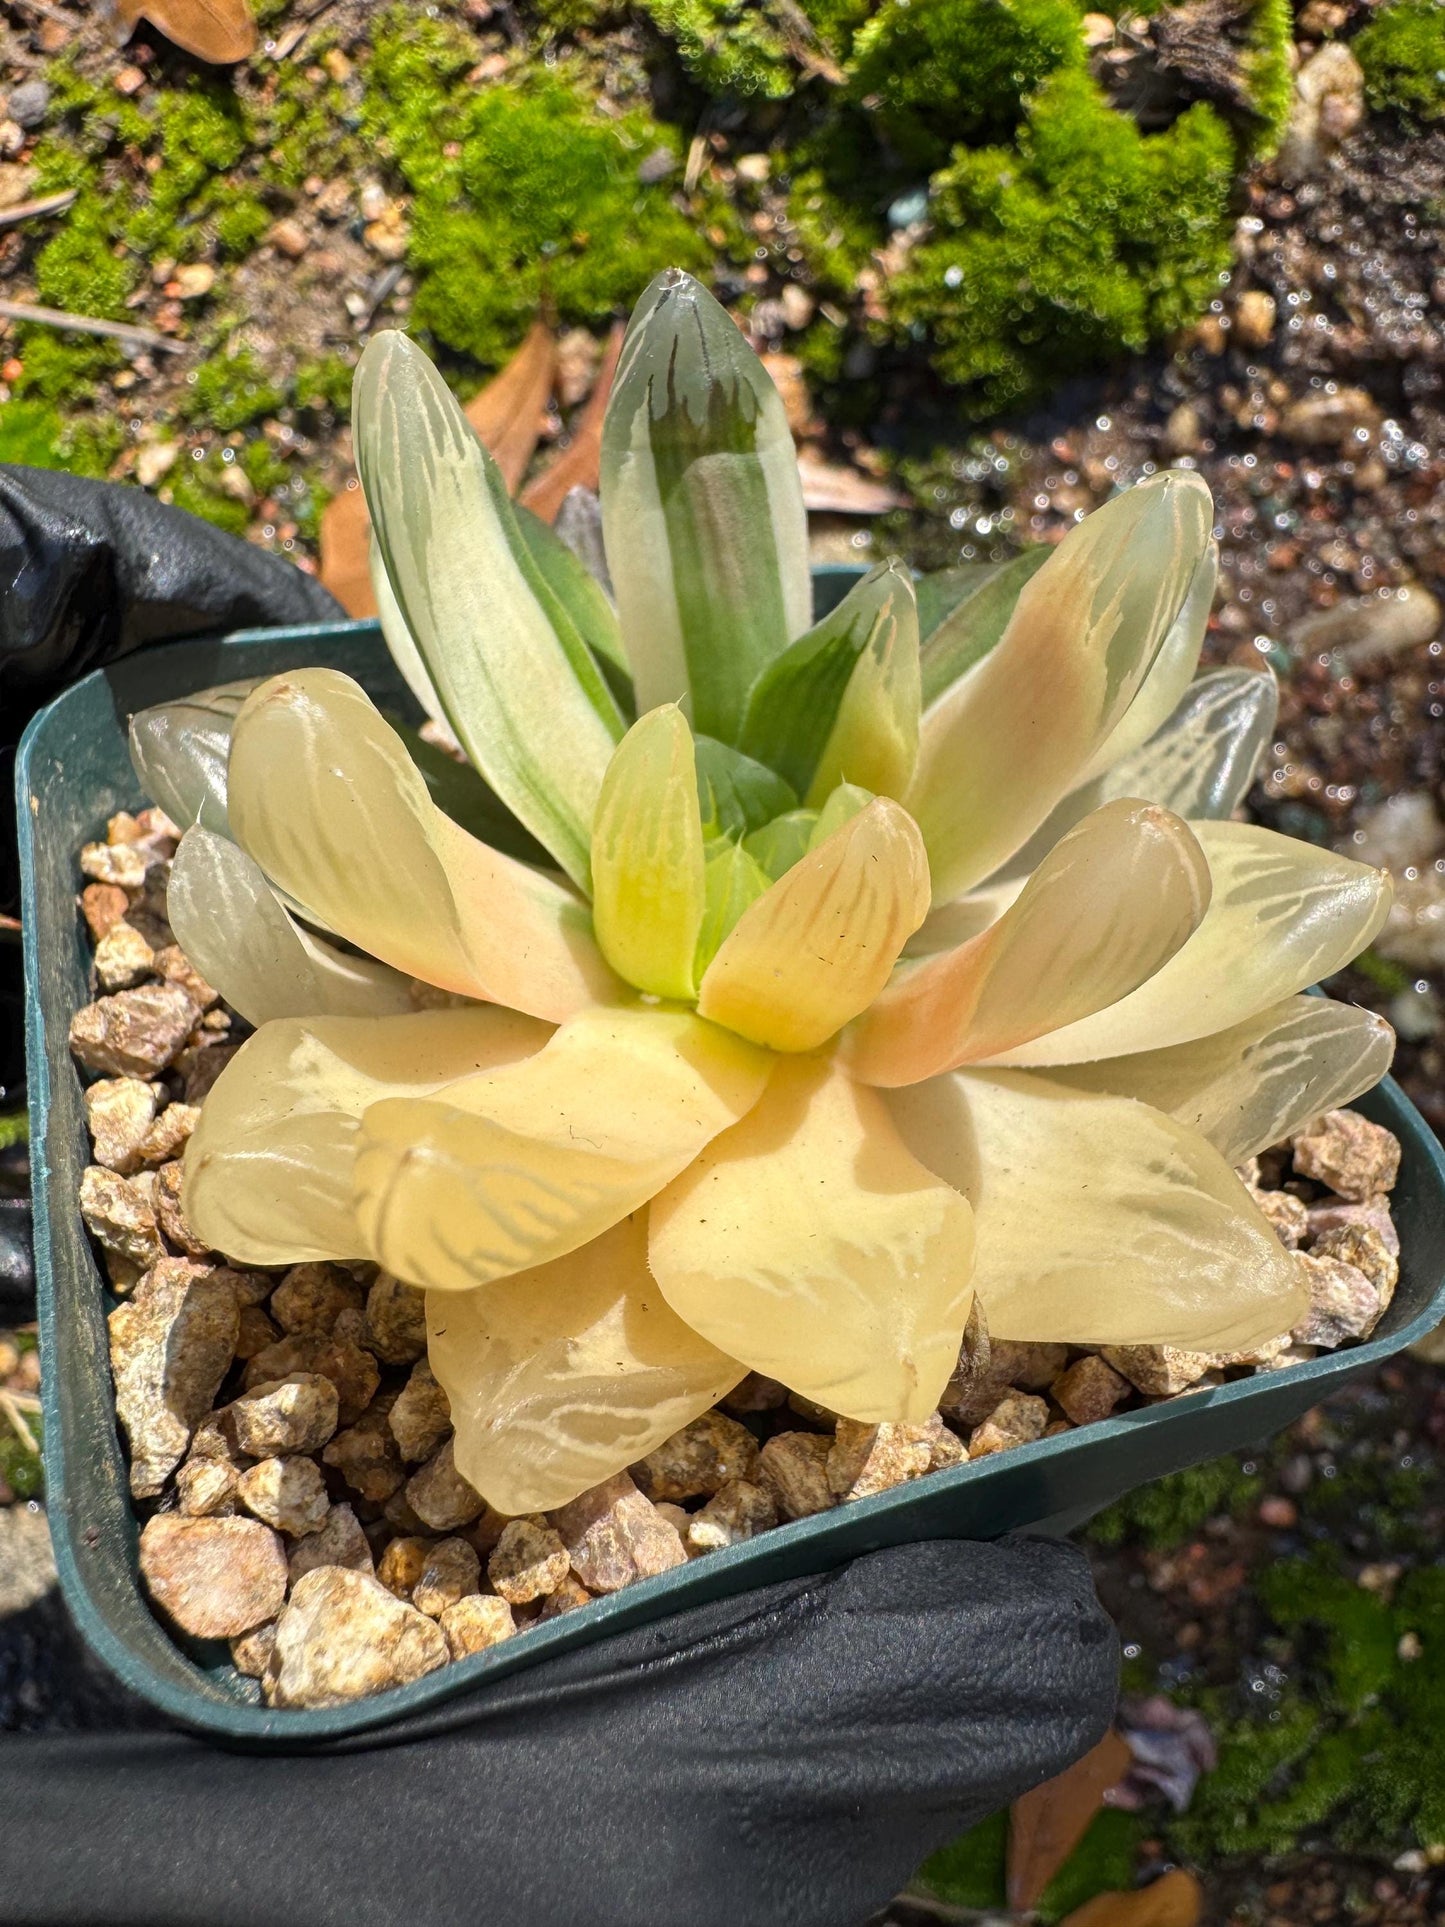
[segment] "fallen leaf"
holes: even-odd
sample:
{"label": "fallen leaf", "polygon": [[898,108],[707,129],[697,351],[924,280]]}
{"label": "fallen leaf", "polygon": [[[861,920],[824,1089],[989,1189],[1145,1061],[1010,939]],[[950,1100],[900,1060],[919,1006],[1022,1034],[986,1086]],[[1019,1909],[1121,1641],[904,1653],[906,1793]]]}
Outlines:
{"label": "fallen leaf", "polygon": [[1104,1802],[1104,1796],[1128,1771],[1132,1757],[1127,1743],[1112,1729],[1091,1751],[1064,1772],[1021,1797],[1011,1808],[1007,1862],[1007,1894],[1009,1907],[1018,1912],[1030,1911],[1074,1850]]}
{"label": "fallen leaf", "polygon": [[258,33],[247,0],[115,0],[114,12],[123,40],[143,17],[175,44],[196,57],[211,64],[230,64],[249,57],[258,44]]}
{"label": "fallen leaf", "polygon": [[552,524],[567,494],[576,486],[596,490],[599,481],[602,428],[625,330],[620,322],[614,326],[591,393],[579,417],[572,441],[553,463],[529,485],[521,497],[522,504],[547,522]]}
{"label": "fallen leaf", "polygon": [[1185,1870],[1175,1868],[1144,1888],[1123,1892],[1108,1892],[1096,1896],[1065,1918],[1060,1927],[1196,1927],[1202,1916],[1202,1893],[1197,1879]]}
{"label": "fallen leaf", "polygon": [[499,466],[510,493],[517,489],[537,446],[547,404],[551,394],[556,361],[556,339],[550,326],[539,318],[511,359],[465,408],[466,417]]}
{"label": "fallen leaf", "polygon": [[810,511],[862,516],[879,515],[904,505],[905,498],[894,489],[864,476],[853,468],[825,463],[806,450],[799,453],[799,469],[805,505]]}
{"label": "fallen leaf", "polygon": [[352,618],[375,616],[376,603],[370,579],[369,560],[370,524],[364,497],[359,487],[337,493],[322,512],[319,529],[320,561],[319,579]]}

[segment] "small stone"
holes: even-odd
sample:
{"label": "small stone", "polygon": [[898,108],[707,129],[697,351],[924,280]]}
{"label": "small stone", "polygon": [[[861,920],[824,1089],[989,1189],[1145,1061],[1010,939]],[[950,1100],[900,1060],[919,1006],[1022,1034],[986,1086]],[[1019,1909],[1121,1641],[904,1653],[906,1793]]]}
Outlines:
{"label": "small stone", "polygon": [[1004,1386],[1031,1392],[1041,1392],[1047,1389],[1065,1368],[1068,1357],[1068,1347],[1058,1344],[1001,1340],[994,1338],[991,1346],[990,1375]]}
{"label": "small stone", "polygon": [[690,1552],[701,1554],[746,1541],[775,1526],[778,1521],[777,1507],[770,1493],[752,1481],[737,1479],[728,1482],[690,1519],[685,1532],[685,1542]]}
{"label": "small stone", "polygon": [[129,906],[129,900],[124,890],[117,885],[101,882],[93,882],[86,885],[80,895],[81,912],[92,938],[98,941],[118,922],[125,917]]}
{"label": "small stone", "polygon": [[1282,438],[1299,446],[1315,448],[1358,446],[1357,431],[1363,431],[1367,439],[1372,438],[1380,424],[1380,412],[1369,392],[1362,388],[1348,386],[1336,389],[1312,391],[1286,407],[1280,418],[1279,431]]}
{"label": "small stone", "polygon": [[272,1621],[247,1634],[232,1639],[230,1643],[232,1662],[238,1672],[245,1677],[262,1679],[275,1651],[276,1623]]}
{"label": "small stone", "polygon": [[140,1149],[154,1118],[157,1104],[155,1086],[136,1077],[97,1080],[83,1092],[96,1164],[123,1175],[130,1175],[141,1166]]}
{"label": "small stone", "polygon": [[182,988],[201,1011],[210,1011],[219,1001],[220,994],[195,968],[178,945],[172,943],[163,946],[155,952],[155,968],[164,979]]}
{"label": "small stone", "polygon": [[371,1286],[366,1298],[365,1309],[370,1348],[383,1363],[394,1365],[410,1364],[424,1357],[427,1345],[424,1293],[383,1270]]}
{"label": "small stone", "polygon": [[1203,425],[1197,406],[1187,401],[1175,405],[1164,424],[1163,445],[1166,453],[1176,456],[1195,453],[1200,449],[1204,436]]}
{"label": "small stone", "polygon": [[524,1517],[508,1522],[487,1561],[487,1577],[499,1597],[518,1606],[554,1592],[570,1570],[569,1551],[557,1532],[545,1524]]}
{"label": "small stone", "polygon": [[167,294],[181,300],[194,300],[207,295],[215,285],[216,275],[214,267],[206,263],[191,263],[180,266],[166,289]]}
{"label": "small stone", "polygon": [[1311,1256],[1336,1259],[1353,1266],[1364,1274],[1378,1294],[1381,1312],[1390,1305],[1399,1277],[1398,1259],[1375,1226],[1357,1223],[1345,1225],[1321,1234],[1311,1246]]}
{"label": "small stone", "polygon": [[1074,1425],[1087,1425],[1107,1418],[1131,1390],[1129,1381],[1104,1359],[1096,1355],[1088,1355],[1078,1360],[1056,1379],[1052,1388],[1052,1397]]}
{"label": "small stone", "polygon": [[459,1660],[487,1649],[513,1636],[517,1630],[511,1608],[505,1600],[494,1596],[472,1593],[457,1600],[442,1611],[439,1624],[453,1660]]}
{"label": "small stone", "polygon": [[636,172],[639,183],[645,186],[654,185],[668,178],[677,170],[678,162],[672,150],[664,145],[651,150],[638,164]]}
{"label": "small stone", "polygon": [[35,78],[23,82],[13,88],[8,97],[8,115],[27,131],[36,129],[44,123],[51,102],[51,90],[46,80]]}
{"label": "small stone", "polygon": [[1296,1344],[1333,1349],[1350,1338],[1367,1338],[1384,1309],[1381,1292],[1360,1269],[1339,1259],[1297,1252],[1294,1260],[1301,1268],[1309,1293],[1309,1310],[1294,1328],[1290,1336]]}
{"label": "small stone", "polygon": [[187,1454],[187,1463],[203,1460],[216,1460],[240,1466],[244,1461],[244,1455],[239,1453],[230,1434],[225,1412],[211,1412],[197,1425],[192,1435]]}
{"label": "small stone", "polygon": [[870,1425],[843,1418],[838,1421],[835,1438],[826,1461],[828,1484],[833,1497],[840,1502],[864,1498],[921,1477],[931,1469],[932,1439],[925,1426],[893,1422]]}
{"label": "small stone", "polygon": [[371,1548],[352,1508],[342,1502],[331,1507],[321,1525],[314,1531],[297,1539],[291,1549],[288,1564],[289,1583],[292,1588],[309,1572],[323,1566],[344,1568],[372,1575],[374,1570]]}
{"label": "small stone", "polygon": [[115,992],[131,988],[150,974],[154,964],[155,954],[145,937],[124,918],[112,925],[96,946],[94,963],[98,984],[105,992]]}
{"label": "small stone", "polygon": [[1296,1174],[1320,1182],[1348,1201],[1359,1202],[1390,1191],[1398,1178],[1401,1145],[1391,1132],[1351,1110],[1328,1111],[1306,1131],[1293,1138],[1292,1152]]}
{"label": "small stone", "polygon": [[788,1401],[788,1389],[780,1382],[757,1373],[750,1373],[723,1398],[722,1403],[728,1410],[741,1413],[755,1413],[779,1409]]}
{"label": "small stone", "polygon": [[267,1524],[293,1538],[317,1532],[327,1517],[329,1501],[321,1471],[312,1459],[297,1457],[270,1457],[259,1462],[240,1475],[237,1494],[246,1508]]}
{"label": "small stone", "polygon": [[135,473],[137,482],[144,488],[154,488],[173,468],[182,451],[179,441],[156,440],[141,444],[136,453]]}
{"label": "small stone", "polygon": [[418,1609],[434,1618],[439,1618],[451,1606],[461,1599],[478,1591],[480,1571],[478,1555],[465,1540],[453,1536],[442,1539],[430,1547],[420,1575],[413,1586],[412,1602]]}
{"label": "small stone", "polygon": [[944,1422],[941,1412],[935,1412],[924,1425],[930,1444],[930,1472],[937,1472],[967,1462],[969,1455],[966,1443]]}
{"label": "small stone", "polygon": [[365,1302],[364,1294],[354,1279],[334,1263],[310,1262],[293,1267],[277,1287],[270,1302],[270,1313],[286,1333],[330,1335],[339,1314],[346,1309],[359,1310]]}
{"label": "small stone", "polygon": [[758,1483],[771,1495],[783,1519],[797,1519],[828,1510],[835,1502],[828,1478],[828,1460],[833,1441],[824,1435],[786,1431],[765,1442],[758,1463]]}
{"label": "small stone", "polygon": [[672,1525],[683,1539],[686,1545],[686,1535],[690,1522],[690,1515],[683,1505],[667,1501],[658,1502],[654,1501],[655,1509],[659,1518]]}
{"label": "small stone", "polygon": [[1175,1396],[1197,1382],[1211,1368],[1210,1354],[1159,1345],[1138,1345],[1123,1347],[1103,1347],[1101,1356],[1142,1393],[1150,1397]]}
{"label": "small stone", "polygon": [[220,1075],[234,1056],[239,1046],[225,1045],[205,1038],[200,1044],[181,1053],[177,1058],[175,1067],[184,1077],[184,1098],[187,1103],[198,1105],[202,1103]]}
{"label": "small stone", "polygon": [[229,1516],[237,1511],[239,1474],[235,1466],[223,1458],[192,1457],[181,1465],[175,1475],[180,1512],[187,1516]]}
{"label": "small stone", "polygon": [[181,1630],[197,1638],[230,1638],[242,1635],[277,1617],[286,1595],[286,1562],[281,1540],[266,1524],[242,1518],[188,1518],[172,1512],[151,1517],[140,1534],[139,1567],[151,1598]]}
{"label": "small stone", "polygon": [[1011,1391],[998,1404],[991,1415],[971,1432],[968,1445],[970,1459],[996,1454],[1040,1439],[1049,1421],[1049,1409],[1046,1399]]}
{"label": "small stone", "polygon": [[1235,305],[1233,328],[1236,340],[1248,347],[1264,347],[1273,338],[1276,320],[1276,303],[1273,297],[1263,290],[1250,289],[1241,293]]}
{"label": "small stone", "polygon": [[430,1458],[452,1431],[450,1405],[445,1392],[425,1358],[417,1362],[391,1410],[390,1419],[391,1430],[403,1460],[414,1463]]}
{"label": "small stone", "polygon": [[269,232],[268,238],[272,246],[288,259],[296,260],[305,255],[310,245],[310,238],[303,226],[295,219],[285,218],[276,222]]}
{"label": "small stone", "polygon": [[258,1306],[244,1304],[241,1308],[236,1349],[236,1359],[247,1361],[277,1341],[281,1335],[266,1313]]}
{"label": "small stone", "polygon": [[158,1496],[186,1450],[191,1433],[209,1411],[233,1356],[239,1315],[234,1291],[222,1273],[181,1259],[162,1258],[138,1283],[133,1296],[108,1316],[111,1368],[116,1390],[116,1411],[131,1446],[131,1492],[137,1498]]}
{"label": "small stone", "polygon": [[590,1592],[575,1575],[569,1572],[557,1589],[544,1600],[538,1617],[542,1620],[552,1619],[591,1603],[595,1595]]}
{"label": "small stone", "polygon": [[79,1196],[80,1211],[86,1226],[103,1246],[146,1268],[166,1255],[152,1201],[145,1188],[101,1166],[90,1166],[83,1173]]}
{"label": "small stone", "polygon": [[230,1422],[239,1450],[255,1459],[317,1452],[335,1435],[339,1406],[335,1384],[320,1374],[297,1373],[283,1380],[257,1385],[234,1401],[228,1409]]}
{"label": "small stone", "polygon": [[426,1524],[409,1504],[404,1487],[386,1501],[383,1511],[384,1520],[395,1532],[403,1535],[416,1536],[425,1534],[427,1530]]}
{"label": "small stone", "polygon": [[806,328],[813,318],[816,308],[815,298],[795,282],[787,282],[781,291],[779,301],[785,324],[790,331],[796,332]]}
{"label": "small stone", "polygon": [[82,873],[92,881],[115,886],[128,893],[139,892],[144,886],[148,866],[145,852],[127,843],[96,843],[85,845],[80,853],[79,862]]}
{"label": "small stone", "polygon": [[186,1041],[201,1014],[186,993],[175,985],[148,984],[101,999],[79,1010],[70,1023],[69,1041],[72,1055],[87,1069],[112,1076],[127,1075],[152,1076],[168,1067]]}
{"label": "small stone", "polygon": [[983,1420],[993,1408],[1004,1381],[995,1379],[992,1363],[992,1345],[980,1298],[975,1294],[961,1342],[958,1360],[939,1402],[939,1410],[949,1422],[969,1428]]}
{"label": "small stone", "polygon": [[484,1500],[455,1468],[452,1441],[448,1440],[433,1457],[409,1480],[405,1489],[407,1501],[419,1517],[434,1530],[448,1531],[467,1524],[483,1510]]}
{"label": "small stone", "polygon": [[728,1481],[751,1478],[757,1467],[758,1446],[751,1433],[736,1421],[713,1409],[690,1422],[630,1469],[637,1487],[653,1501],[678,1501],[715,1494]]}
{"label": "small stone", "polygon": [[183,1151],[199,1120],[200,1108],[176,1101],[168,1105],[157,1116],[140,1146],[140,1163],[147,1167],[160,1167],[176,1160]]}
{"label": "small stone", "polygon": [[419,1535],[406,1535],[393,1538],[384,1550],[376,1569],[377,1579],[395,1596],[410,1602],[414,1587],[421,1578],[433,1540]]}
{"label": "small stone", "polygon": [[397,1599],[375,1579],[340,1567],[314,1569],[300,1580],[278,1621],[274,1653],[263,1683],[269,1703],[280,1708],[335,1705],[412,1682],[448,1663],[448,1642],[434,1621]]}
{"label": "small stone", "polygon": [[364,1499],[374,1503],[384,1503],[398,1493],[407,1476],[389,1425],[387,1412],[372,1408],[353,1426],[337,1434],[323,1452],[323,1462],[339,1471],[346,1483]]}
{"label": "small stone", "polygon": [[610,1593],[684,1563],[687,1555],[678,1531],[657,1515],[655,1507],[636,1487],[629,1475],[621,1472],[551,1514],[550,1521],[566,1547],[574,1573],[592,1593]]}
{"label": "small stone", "polygon": [[273,1273],[243,1270],[227,1267],[227,1275],[236,1293],[238,1302],[243,1307],[264,1306],[271,1296],[277,1281]]}
{"label": "small stone", "polygon": [[247,1391],[262,1383],[288,1377],[295,1373],[317,1373],[330,1379],[337,1388],[339,1403],[339,1424],[344,1427],[355,1423],[371,1403],[381,1379],[375,1360],[361,1348],[322,1334],[291,1334],[249,1361],[242,1383]]}
{"label": "small stone", "polygon": [[177,1160],[162,1166],[156,1174],[154,1193],[154,1208],[161,1229],[170,1243],[191,1257],[202,1258],[208,1255],[209,1248],[190,1226],[182,1207],[183,1165]]}
{"label": "small stone", "polygon": [[1399,1236],[1394,1224],[1388,1200],[1383,1195],[1358,1203],[1348,1203],[1332,1198],[1324,1199],[1308,1207],[1309,1240],[1312,1241],[1346,1225],[1363,1224],[1376,1231],[1389,1253],[1398,1259],[1400,1249]]}
{"label": "small stone", "polygon": [[463,1529],[463,1535],[483,1559],[487,1558],[498,1543],[506,1525],[512,1521],[488,1503],[479,1517]]}
{"label": "small stone", "polygon": [[1357,58],[1342,41],[1332,40],[1303,63],[1295,76],[1293,101],[1277,164],[1282,179],[1290,183],[1319,170],[1338,145],[1357,129],[1365,114],[1365,76]]}
{"label": "small stone", "polygon": [[1258,1509],[1259,1522],[1272,1529],[1281,1530],[1291,1530],[1298,1522],[1298,1509],[1294,1501],[1284,1495],[1272,1494],[1262,1499]]}
{"label": "small stone", "polygon": [[1302,1201],[1289,1192],[1277,1190],[1252,1190],[1251,1194],[1256,1205],[1275,1230],[1280,1242],[1289,1250],[1297,1249],[1304,1241],[1308,1233],[1309,1223],[1308,1210]]}

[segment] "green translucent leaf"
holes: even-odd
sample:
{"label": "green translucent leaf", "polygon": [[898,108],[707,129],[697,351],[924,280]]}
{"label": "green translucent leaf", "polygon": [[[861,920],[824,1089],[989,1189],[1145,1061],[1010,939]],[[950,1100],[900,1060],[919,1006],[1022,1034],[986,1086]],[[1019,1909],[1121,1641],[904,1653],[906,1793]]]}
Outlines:
{"label": "green translucent leaf", "polygon": [[695,737],[695,760],[701,816],[705,838],[722,836],[738,839],[762,827],[775,817],[798,807],[798,796],[791,786],[772,770],[739,751],[704,735]]}
{"label": "green translucent leaf", "polygon": [[552,859],[544,847],[522,826],[475,770],[421,735],[390,712],[382,712],[402,741],[437,807],[475,837],[521,861],[551,868]]}
{"label": "green translucent leaf", "polygon": [[808,626],[812,614],[806,519],[792,439],[778,392],[732,319],[692,277],[672,268],[654,279],[636,308],[624,343],[603,429],[601,488],[607,555],[640,709],[682,700],[698,732],[735,741],[748,692],[762,669]]}
{"label": "green translucent leaf", "polygon": [[744,839],[743,847],[761,866],[774,881],[791,869],[812,846],[812,837],[819,813],[809,809],[795,809],[780,816]]}
{"label": "green translucent leaf", "polygon": [[955,580],[966,572],[959,570],[941,572],[944,579],[925,577],[917,586],[921,643],[922,700],[925,708],[994,647],[1004,632],[1023,587],[1051,553],[1049,546],[1039,545],[1000,565],[980,565],[981,573],[970,582]]}
{"label": "green translucent leaf", "polygon": [[857,664],[870,649],[886,653],[890,643],[912,625],[916,658],[916,615],[911,581],[900,562],[889,560],[862,577],[836,607],[798,639],[762,672],[750,692],[739,739],[740,748],[783,774],[801,797],[812,786]]}
{"label": "green translucent leaf", "polygon": [[917,760],[921,716],[920,671],[916,611],[910,582],[900,577],[905,587],[892,597],[888,611],[877,626],[855,664],[805,798],[807,805],[818,808],[840,783],[864,786],[874,793],[900,799],[911,780]]}
{"label": "green translucent leaf", "polygon": [[572,879],[586,888],[591,821],[601,780],[622,723],[604,719],[615,706],[591,655],[577,639],[554,628],[517,558],[515,524],[490,479],[494,467],[437,372],[413,343],[389,330],[374,338],[361,359],[355,382],[356,450],[359,471],[391,587],[454,732],[473,763],[525,826],[548,847]]}
{"label": "green translucent leaf", "polygon": [[705,870],[705,907],[694,960],[694,981],[700,981],[707,967],[746,909],[770,887],[772,879],[758,861],[742,846],[724,839],[707,848]]}
{"label": "green translucent leaf", "polygon": [[809,849],[815,848],[872,801],[874,793],[860,786],[847,783],[839,783],[829,794],[820,811],[810,836]]}
{"label": "green translucent leaf", "polygon": [[704,855],[691,734],[680,708],[669,704],[647,713],[626,735],[611,759],[599,797],[593,833],[594,929],[604,955],[618,973],[637,988],[662,997],[688,999],[694,995],[693,965],[704,911]]}
{"label": "green translucent leaf", "polygon": [[616,612],[604,589],[577,554],[541,518],[519,503],[511,504],[518,532],[526,552],[556,604],[560,605],[597,662],[619,706],[629,721],[635,717],[635,701],[625,648]]}
{"label": "green translucent leaf", "polygon": [[197,822],[223,836],[230,835],[227,806],[227,768],[233,724],[247,698],[264,678],[257,677],[221,685],[134,714],[129,727],[129,746],[132,763],[145,794],[183,830]]}

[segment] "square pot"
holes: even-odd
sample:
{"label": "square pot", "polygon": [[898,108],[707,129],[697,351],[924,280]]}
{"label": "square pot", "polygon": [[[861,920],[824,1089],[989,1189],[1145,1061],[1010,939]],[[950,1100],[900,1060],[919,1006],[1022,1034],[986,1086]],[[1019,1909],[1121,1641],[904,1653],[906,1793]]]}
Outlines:
{"label": "square pot", "polygon": [[[76,908],[76,854],[114,812],[142,803],[127,751],[126,724],[134,710],[223,682],[320,663],[353,674],[383,706],[415,716],[374,622],[270,630],[155,648],[86,677],[32,720],[17,760],[38,1303],[44,1376],[45,1459],[50,1522],[64,1598],[89,1645],[130,1688],[181,1724],[231,1743],[298,1747],[382,1727],[549,1656],[690,1605],[830,1568],[871,1550],[920,1538],[989,1538],[1048,1520],[1082,1520],[1144,1482],[1259,1440],[1287,1425],[1349,1377],[1399,1350],[1445,1319],[1445,1157],[1425,1122],[1388,1078],[1359,1107],[1399,1136],[1404,1156],[1393,1200],[1402,1244],[1400,1285],[1371,1342],[1282,1371],[1182,1397],[937,1474],[718,1552],[551,1621],[400,1689],[331,1710],[271,1710],[258,1703],[256,1682],[237,1676],[224,1645],[177,1641],[150,1611],[138,1577],[136,1525],[116,1426],[104,1320],[113,1303],[80,1219],[76,1193],[90,1154],[80,1079],[66,1046],[70,1017],[88,998],[89,945]],[[819,571],[818,602],[831,604],[856,571]]]}

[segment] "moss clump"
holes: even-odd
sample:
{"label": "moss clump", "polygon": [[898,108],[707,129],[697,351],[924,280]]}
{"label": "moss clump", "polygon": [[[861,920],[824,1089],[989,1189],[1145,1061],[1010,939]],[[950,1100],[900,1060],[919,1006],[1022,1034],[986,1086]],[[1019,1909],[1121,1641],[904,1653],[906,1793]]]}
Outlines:
{"label": "moss clump", "polygon": [[1196,104],[1165,132],[1145,136],[1131,119],[1111,109],[1087,74],[1067,69],[1056,74],[1030,99],[1016,146],[960,151],[932,185],[933,234],[912,256],[893,288],[895,317],[929,335],[939,371],[991,409],[1028,399],[1047,384],[1161,337],[1200,313],[1230,260],[1229,201],[1237,159],[1232,135],[1212,109]]}
{"label": "moss clump", "polygon": [[97,381],[120,365],[124,354],[117,343],[102,339],[62,333],[37,326],[23,329],[18,347],[23,370],[12,385],[12,393],[18,398],[59,404],[89,401]]}
{"label": "moss clump", "polygon": [[1222,1514],[1241,1516],[1255,1506],[1263,1485],[1259,1475],[1245,1471],[1239,1461],[1229,1456],[1185,1469],[1140,1487],[1097,1516],[1088,1527],[1089,1537],[1102,1546],[1113,1547],[1131,1541],[1156,1551],[1181,1544],[1194,1536],[1209,1518]]}
{"label": "moss clump", "polygon": [[228,533],[243,537],[250,522],[250,509],[242,499],[226,490],[222,482],[223,468],[215,458],[208,458],[203,462],[190,462],[176,473],[170,489],[170,498],[173,505],[199,517]]}
{"label": "moss clump", "polygon": [[266,204],[255,195],[243,192],[229,199],[216,217],[214,227],[217,248],[224,257],[234,260],[244,259],[260,242],[271,227],[273,218]]}
{"label": "moss clump", "polygon": [[123,433],[115,423],[88,416],[67,416],[48,402],[37,400],[13,400],[0,409],[0,462],[63,470],[100,479],[108,474],[123,446]]}
{"label": "moss clump", "polygon": [[187,420],[225,434],[240,429],[281,407],[285,399],[284,390],[272,379],[254,353],[243,347],[232,353],[211,356],[204,360],[195,373],[181,410]]}
{"label": "moss clump", "polygon": [[[1139,1846],[1149,1827],[1143,1816],[1107,1809],[1096,1816],[1080,1843],[1041,1896],[1035,1913],[1045,1923],[1057,1922],[1101,1892],[1125,1890],[1133,1885]],[[913,1883],[920,1891],[952,1907],[990,1912],[1004,1909],[1008,1814],[999,1812],[931,1857]]]}
{"label": "moss clump", "polygon": [[640,0],[641,7],[657,28],[675,43],[683,66],[696,82],[712,94],[783,98],[792,92],[797,80],[788,37],[769,10],[748,0]]}
{"label": "moss clump", "polygon": [[1287,127],[1293,96],[1292,64],[1294,24],[1291,0],[1256,0],[1249,21],[1247,49],[1244,60],[1244,79],[1254,126],[1249,130],[1248,147],[1254,158],[1269,158],[1277,149]]}
{"label": "moss clump", "polygon": [[1080,10],[1072,0],[888,0],[857,36],[848,93],[856,101],[876,101],[876,113],[892,144],[907,161],[932,168],[943,163],[956,143],[982,144],[1007,140],[1018,122],[1020,100],[1060,67],[1082,68],[1084,55]]}
{"label": "moss clump", "polygon": [[352,382],[354,377],[354,363],[339,353],[298,365],[293,382],[293,391],[297,405],[315,412],[345,415],[349,413]]}
{"label": "moss clump", "polygon": [[110,198],[94,192],[83,192],[69,210],[64,225],[37,253],[34,272],[39,302],[69,312],[106,319],[123,319],[126,299],[139,278],[139,263],[117,255],[114,243],[113,206]]}
{"label": "moss clump", "polygon": [[1377,13],[1351,44],[1365,76],[1367,101],[1373,111],[1395,115],[1409,126],[1422,126],[1445,119],[1445,5],[1435,0],[1401,0]]}

